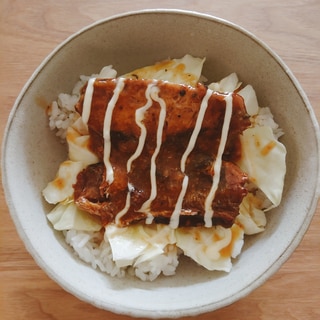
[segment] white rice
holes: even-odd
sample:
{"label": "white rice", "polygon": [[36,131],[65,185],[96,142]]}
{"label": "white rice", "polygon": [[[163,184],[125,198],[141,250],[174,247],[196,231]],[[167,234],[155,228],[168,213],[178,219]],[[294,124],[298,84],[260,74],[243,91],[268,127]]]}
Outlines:
{"label": "white rice", "polygon": [[269,126],[273,131],[273,133],[276,139],[279,139],[284,133],[282,129],[279,126],[274,120],[273,115],[268,107],[267,107],[260,108],[259,113],[259,114],[252,119],[251,120],[255,125],[262,126]]}
{"label": "white rice", "polygon": [[136,264],[131,267],[118,267],[114,261],[113,261],[111,248],[109,242],[104,240],[103,234],[100,232],[92,232],[72,230],[68,230],[63,232],[66,242],[72,247],[79,258],[89,264],[95,269],[100,269],[100,271],[104,272],[114,277],[123,277],[127,274],[134,275],[144,281],[153,281],[162,273],[166,276],[174,275],[178,264],[178,258],[179,254],[176,247],[172,245],[168,245],[166,248],[165,253],[158,255],[155,259]]}
{"label": "white rice", "polygon": [[[76,84],[72,92],[72,94],[60,93],[56,101],[53,101],[47,111],[49,119],[49,126],[51,130],[55,131],[57,136],[61,139],[61,142],[65,142],[66,135],[67,129],[76,119],[76,113],[75,106],[79,99],[81,89],[90,77],[86,76],[80,76],[80,80]],[[95,74],[91,76],[96,76]]]}
{"label": "white rice", "polygon": [[57,101],[52,102],[51,106],[48,112],[49,116],[49,126],[51,130],[56,130],[56,135],[64,141],[66,137],[66,133],[67,129],[73,122],[75,117],[75,113],[74,106],[78,100],[78,96],[72,96],[65,94],[60,94]]}

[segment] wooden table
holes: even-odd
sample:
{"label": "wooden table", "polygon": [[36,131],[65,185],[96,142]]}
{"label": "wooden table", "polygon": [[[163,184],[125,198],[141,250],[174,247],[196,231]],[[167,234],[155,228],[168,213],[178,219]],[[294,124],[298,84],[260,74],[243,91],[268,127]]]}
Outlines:
{"label": "wooden table", "polygon": [[[22,87],[37,66],[60,42],[77,30],[99,19],[127,11],[149,8],[176,8],[194,10],[218,16],[239,24],[259,37],[278,53],[297,77],[313,105],[318,119],[320,119],[320,0],[269,0],[255,1],[251,0],[197,1],[170,0],[100,1],[82,1],[0,0],[0,130],[2,139],[5,126],[9,113],[16,98]],[[4,320],[36,319],[105,319],[124,320],[128,317],[100,310],[79,300],[67,293],[51,280],[35,263],[24,247],[18,236],[5,203],[4,194],[1,188],[0,197],[1,222],[0,227],[1,237],[0,260],[0,318]],[[223,309],[197,317],[201,319],[264,319],[320,319],[320,208],[319,206],[308,231],[298,249],[276,274],[263,285],[245,298]]]}

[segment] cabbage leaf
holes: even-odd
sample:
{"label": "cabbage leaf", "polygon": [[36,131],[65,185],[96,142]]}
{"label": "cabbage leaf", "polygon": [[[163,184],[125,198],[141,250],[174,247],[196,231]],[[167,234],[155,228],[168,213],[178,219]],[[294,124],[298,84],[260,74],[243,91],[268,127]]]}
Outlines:
{"label": "cabbage leaf", "polygon": [[44,190],[42,191],[43,195],[48,203],[55,204],[66,200],[72,197],[74,192],[73,185],[76,181],[78,173],[86,166],[82,162],[76,161],[66,160],[60,164],[58,171],[54,180],[48,183]]}
{"label": "cabbage leaf", "polygon": [[109,241],[112,251],[114,260],[118,267],[123,267],[132,265],[136,265],[145,261],[149,261],[162,254],[165,252],[165,247],[169,244],[175,243],[174,230],[168,226],[162,225],[134,225],[123,228],[111,224],[106,226],[105,231],[105,240]]}
{"label": "cabbage leaf", "polygon": [[183,57],[179,59],[164,60],[153,65],[148,66],[134,70],[122,76],[126,78],[143,79],[152,79],[168,81],[175,83],[188,85],[195,86],[199,81],[201,76],[203,65],[205,58],[198,58],[187,54]]}
{"label": "cabbage leaf", "polygon": [[272,203],[274,207],[279,205],[282,197],[286,167],[285,159],[286,157],[286,149],[283,144],[278,141],[274,136],[272,129],[268,126],[257,126],[246,129],[240,137],[242,146],[242,156],[239,162],[239,165],[242,170],[248,174],[249,178],[266,196]]}
{"label": "cabbage leaf", "polygon": [[237,257],[240,253],[243,243],[243,229],[235,224],[230,228],[223,228],[222,226],[218,226],[211,228],[200,227],[178,228],[175,232],[177,240],[177,246],[183,250],[184,254],[209,270],[217,270],[229,272],[232,266],[231,259]]}
{"label": "cabbage leaf", "polygon": [[63,230],[68,230],[73,229],[81,231],[98,231],[102,228],[99,222],[95,220],[95,218],[87,213],[81,210],[75,205],[73,201],[72,201],[65,204],[64,203],[60,203],[54,207],[54,208],[47,216],[48,220],[53,224],[54,229],[62,231]]}

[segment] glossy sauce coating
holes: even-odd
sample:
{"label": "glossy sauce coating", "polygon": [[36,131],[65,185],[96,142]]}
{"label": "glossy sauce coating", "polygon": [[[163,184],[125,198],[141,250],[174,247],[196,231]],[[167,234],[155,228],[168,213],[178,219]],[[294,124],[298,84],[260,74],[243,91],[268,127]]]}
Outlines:
{"label": "glossy sauce coating", "polygon": [[[77,106],[79,113],[88,115],[86,120],[91,138],[90,148],[99,156],[100,163],[91,166],[79,174],[75,189],[75,202],[82,209],[101,217],[102,225],[114,222],[123,226],[141,221],[170,224],[174,228],[179,226],[214,225],[231,226],[239,210],[239,205],[247,192],[245,185],[248,177],[234,164],[241,155],[239,135],[250,125],[242,98],[235,94],[225,95],[212,92],[203,85],[192,87],[160,81],[123,79],[95,79],[90,90],[84,87],[81,98]],[[89,90],[91,98],[86,96]]]}

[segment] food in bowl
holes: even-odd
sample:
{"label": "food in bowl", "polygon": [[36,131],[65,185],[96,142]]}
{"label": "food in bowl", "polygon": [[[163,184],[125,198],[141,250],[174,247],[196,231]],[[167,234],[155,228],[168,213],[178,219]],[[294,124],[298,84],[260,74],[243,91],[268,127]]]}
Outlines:
{"label": "food in bowl", "polygon": [[260,108],[253,87],[241,85],[235,72],[216,83],[206,84],[202,72],[205,59],[186,55],[181,58],[167,60],[129,72],[119,77],[111,65],[103,68],[99,74],[88,77],[81,76],[72,94],[61,94],[48,110],[50,127],[68,144],[68,159],[62,163],[54,180],[50,182],[42,192],[47,201],[55,206],[48,216],[54,228],[63,232],[66,240],[83,260],[113,276],[132,274],[143,280],[154,280],[161,274],[174,275],[181,255],[186,255],[208,270],[231,271],[232,260],[240,254],[245,235],[255,234],[263,231],[266,225],[265,212],[280,204],[286,169],[285,158],[287,149],[277,140],[283,133],[274,120],[269,108]]}

